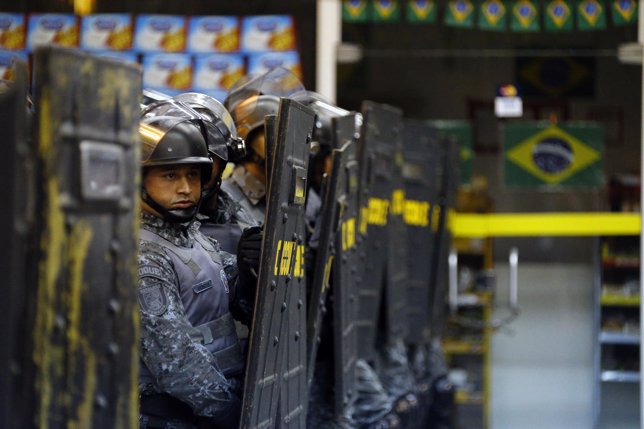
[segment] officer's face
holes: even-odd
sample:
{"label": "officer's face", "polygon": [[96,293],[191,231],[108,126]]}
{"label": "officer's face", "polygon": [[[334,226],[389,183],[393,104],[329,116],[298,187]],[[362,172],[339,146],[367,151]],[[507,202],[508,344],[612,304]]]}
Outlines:
{"label": "officer's face", "polygon": [[250,145],[254,152],[260,157],[266,159],[265,137],[264,132],[258,132],[253,135]]}
{"label": "officer's face", "polygon": [[[144,185],[149,196],[163,207],[169,210],[190,208],[198,204],[201,194],[201,170],[199,166],[194,164],[187,165],[150,167],[146,169],[146,173],[144,179]],[[142,202],[142,209],[154,215],[161,216],[157,212],[144,202]]]}
{"label": "officer's face", "polygon": [[252,173],[257,179],[263,183],[266,183],[266,170],[265,161],[260,164],[257,163],[257,160],[265,160],[266,158],[265,138],[263,130],[261,130],[252,134],[249,146],[257,156],[256,155],[255,161],[246,162],[245,165],[246,169]]}

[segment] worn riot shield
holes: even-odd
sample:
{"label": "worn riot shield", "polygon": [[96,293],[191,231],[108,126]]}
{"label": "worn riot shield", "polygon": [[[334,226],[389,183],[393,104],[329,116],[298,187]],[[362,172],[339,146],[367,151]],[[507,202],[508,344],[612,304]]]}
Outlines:
{"label": "worn riot shield", "polygon": [[428,350],[428,363],[427,368],[429,376],[431,402],[427,412],[427,427],[452,427],[454,423],[454,388],[448,379],[448,371],[445,357],[442,352],[441,341],[447,318],[447,307],[446,298],[448,286],[447,276],[448,268],[448,255],[451,244],[451,233],[448,228],[447,216],[454,206],[458,174],[458,146],[455,140],[447,137],[441,137],[439,141],[440,159],[440,166],[437,170],[439,185],[437,204],[433,214],[436,221],[432,220],[435,235],[431,274],[430,314],[431,333],[431,341]]}
{"label": "worn riot shield", "polygon": [[312,134],[314,115],[311,110],[290,99],[281,99],[277,122],[276,142],[267,205],[267,211],[254,319],[250,338],[241,423],[241,428],[305,428],[308,384],[306,366],[306,286],[304,260],[305,232],[304,208],[309,147]]}
{"label": "worn riot shield", "polygon": [[[365,176],[363,184],[367,188],[360,192],[366,192],[361,197],[368,195],[367,211],[366,216],[361,219],[361,229],[366,219],[367,227],[366,238],[362,244],[364,253],[364,266],[359,287],[359,311],[357,324],[358,332],[358,351],[360,357],[369,360],[374,358],[376,334],[379,317],[383,287],[385,279],[388,236],[387,227],[392,191],[392,177],[394,169],[395,149],[402,135],[402,114],[400,110],[391,106],[365,101],[362,106],[363,120],[361,164]],[[364,207],[364,198],[361,202],[361,207]]]}
{"label": "worn riot shield", "polygon": [[23,373],[22,364],[29,356],[25,355],[24,342],[24,332],[25,296],[27,280],[27,266],[29,247],[29,231],[34,228],[33,198],[35,193],[33,171],[29,170],[33,163],[33,154],[28,144],[28,130],[26,101],[27,95],[27,69],[25,63],[15,63],[14,68],[15,82],[4,88],[0,88],[0,118],[3,118],[3,124],[0,128],[0,153],[2,181],[3,185],[0,189],[0,193],[4,206],[0,213],[0,235],[5,243],[0,251],[0,271],[4,276],[2,291],[4,299],[0,301],[0,335],[3,339],[3,345],[0,349],[0,366],[6,370],[0,372],[0,427],[20,427],[24,425],[25,409],[21,398],[24,393],[20,384]]}
{"label": "worn riot shield", "polygon": [[264,123],[265,145],[265,163],[267,183],[266,184],[266,192],[269,193],[271,176],[272,176],[272,170],[274,166],[274,160],[277,141],[277,115],[266,115]]}
{"label": "worn riot shield", "polygon": [[309,382],[312,381],[315,370],[315,366],[323,319],[326,312],[326,300],[330,285],[332,264],[336,256],[335,241],[336,237],[335,233],[339,226],[338,214],[340,209],[338,199],[340,194],[343,154],[342,150],[335,150],[332,154],[332,167],[324,182],[322,196],[322,203],[319,218],[315,227],[320,230],[318,247],[315,255],[312,283],[310,287],[310,295],[308,303],[307,340],[308,370]]}
{"label": "worn riot shield", "polygon": [[441,138],[442,163],[440,189],[438,195],[438,209],[436,227],[436,240],[434,240],[434,256],[432,260],[432,295],[430,299],[432,335],[433,338],[441,338],[446,323],[447,311],[447,305],[446,301],[448,286],[447,274],[448,270],[448,255],[451,244],[451,232],[448,227],[448,213],[454,208],[459,176],[458,165],[458,145],[456,139],[445,136]]}
{"label": "worn riot shield", "polygon": [[403,153],[404,160],[403,169],[403,177],[406,196],[403,217],[407,230],[407,248],[410,256],[407,261],[408,271],[408,297],[407,310],[409,327],[407,341],[413,345],[429,344],[431,334],[430,313],[430,287],[433,252],[433,242],[436,237],[432,229],[433,213],[432,209],[437,200],[439,188],[437,170],[442,172],[438,133],[431,127],[421,122],[409,119],[405,121]]}
{"label": "worn riot shield", "polygon": [[391,143],[394,148],[394,153],[391,180],[391,186],[392,190],[387,228],[388,244],[386,263],[385,294],[385,333],[384,340],[388,345],[407,337],[409,331],[408,318],[408,271],[407,262],[408,258],[407,237],[407,231],[404,220],[405,189],[403,179],[402,132],[399,138]]}
{"label": "worn riot shield", "polygon": [[35,52],[35,130],[33,142],[36,154],[36,185],[34,243],[34,259],[28,263],[32,281],[22,285],[27,292],[26,329],[21,333],[26,340],[30,362],[24,362],[22,377],[26,389],[21,401],[30,408],[23,427],[71,428],[138,428],[138,307],[136,301],[137,255],[139,167],[138,123],[141,80],[138,68],[116,61],[69,50],[44,48]]}
{"label": "worn riot shield", "polygon": [[357,334],[356,323],[358,312],[358,299],[355,278],[357,270],[357,234],[359,199],[359,169],[356,150],[355,131],[356,113],[332,119],[334,147],[339,148],[334,150],[333,169],[340,168],[340,182],[335,200],[339,207],[337,228],[335,232],[335,251],[336,257],[333,262],[332,271],[333,315],[335,410],[336,415],[342,414],[353,401],[356,394],[356,381],[355,366],[357,358]]}

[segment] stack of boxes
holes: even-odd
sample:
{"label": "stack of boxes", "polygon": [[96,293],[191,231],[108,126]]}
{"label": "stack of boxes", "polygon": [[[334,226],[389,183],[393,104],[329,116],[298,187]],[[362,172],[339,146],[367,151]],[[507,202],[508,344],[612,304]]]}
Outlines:
{"label": "stack of boxes", "polygon": [[294,19],[290,15],[237,16],[196,16],[162,15],[98,14],[80,17],[69,14],[31,14],[26,17],[22,14],[0,13],[0,79],[11,79],[11,63],[16,59],[28,61],[35,48],[42,45],[55,45],[67,47],[77,47],[90,52],[141,64],[143,71],[143,86],[172,95],[188,91],[202,92],[222,101],[232,84],[246,74],[261,73],[273,67],[281,66],[289,69],[302,79]]}

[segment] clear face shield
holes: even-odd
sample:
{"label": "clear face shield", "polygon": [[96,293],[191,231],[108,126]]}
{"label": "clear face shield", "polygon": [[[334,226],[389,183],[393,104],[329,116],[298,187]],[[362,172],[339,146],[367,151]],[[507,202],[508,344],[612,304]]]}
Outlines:
{"label": "clear face shield", "polygon": [[233,114],[235,123],[240,130],[240,135],[245,136],[241,133],[248,133],[263,124],[265,115],[276,114],[280,97],[294,98],[298,94],[306,92],[304,86],[297,76],[287,69],[282,67],[277,67],[263,74],[254,76],[246,76],[235,83],[229,92],[224,104]]}
{"label": "clear face shield", "polygon": [[[208,127],[209,139],[209,150],[210,148],[210,143],[218,142],[222,140],[225,142],[228,152],[228,158],[224,160],[234,161],[243,157],[246,151],[246,147],[243,139],[238,136],[236,127],[233,118],[226,108],[218,101],[212,97],[204,94],[191,92],[177,95],[174,99],[183,102],[187,104],[201,115],[206,122],[213,126]],[[219,156],[214,150],[213,154]]]}
{"label": "clear face shield", "polygon": [[[209,118],[217,114],[221,114],[229,124],[233,124],[232,118],[221,104],[212,99],[216,104],[210,104],[215,111],[211,113],[205,113],[211,108],[196,109],[192,107],[186,102],[175,99],[168,99],[151,103],[142,110],[142,123],[148,122],[157,117],[178,118],[184,120],[189,120],[197,122],[201,127],[208,146],[208,151],[214,156],[218,157],[224,161],[228,161],[228,152],[227,141],[229,136],[233,135],[230,129],[226,132],[219,127]],[[230,125],[235,137],[236,139],[236,133],[234,125]],[[205,97],[209,97],[202,94],[196,94]]]}
{"label": "clear face shield", "polygon": [[312,150],[317,146],[330,146],[332,143],[332,118],[346,116],[351,112],[335,105],[320,94],[312,91],[305,91],[295,95],[293,98],[297,101],[311,108],[316,114],[313,139],[316,144],[312,145]]}

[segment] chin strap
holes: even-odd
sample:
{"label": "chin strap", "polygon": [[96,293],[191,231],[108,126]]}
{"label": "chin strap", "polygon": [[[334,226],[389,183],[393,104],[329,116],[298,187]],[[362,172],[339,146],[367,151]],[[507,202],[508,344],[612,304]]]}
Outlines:
{"label": "chin strap", "polygon": [[160,214],[163,220],[172,223],[184,223],[191,222],[195,217],[199,210],[201,203],[203,200],[203,192],[198,204],[189,208],[168,210],[162,206],[152,198],[149,195],[144,187],[141,188],[141,197],[143,201]]}

